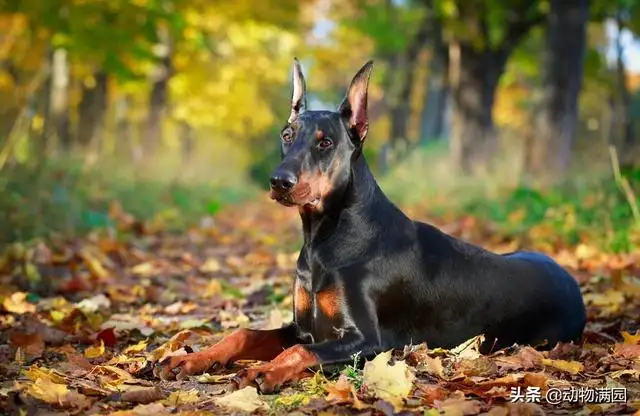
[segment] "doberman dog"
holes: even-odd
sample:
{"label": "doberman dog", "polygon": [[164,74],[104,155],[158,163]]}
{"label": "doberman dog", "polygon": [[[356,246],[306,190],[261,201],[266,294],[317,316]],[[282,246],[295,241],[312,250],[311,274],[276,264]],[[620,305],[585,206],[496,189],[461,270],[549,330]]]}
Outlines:
{"label": "doberman dog", "polygon": [[368,62],[353,78],[344,100],[336,111],[307,111],[305,79],[296,59],[293,70],[293,96],[290,116],[280,135],[282,160],[270,179],[272,199],[288,207],[297,206],[302,220],[304,243],[298,258],[294,286],[294,321],[276,330],[239,329],[211,347],[199,352],[171,358],[156,368],[156,374],[164,378],[194,374],[241,359],[269,361],[237,372],[234,382],[240,388],[255,382],[262,392],[271,392],[288,382],[303,377],[311,367],[348,362],[357,352],[367,357],[389,349],[425,342],[430,347],[450,348],[478,335],[485,335],[480,351],[485,354],[514,344],[550,347],[558,343],[580,340],[585,324],[585,309],[579,286],[570,274],[549,257],[534,252],[516,252],[499,255],[450,236],[431,225],[411,220],[387,199],[376,183],[363,155],[362,148],[368,131],[367,92],[373,62]]}

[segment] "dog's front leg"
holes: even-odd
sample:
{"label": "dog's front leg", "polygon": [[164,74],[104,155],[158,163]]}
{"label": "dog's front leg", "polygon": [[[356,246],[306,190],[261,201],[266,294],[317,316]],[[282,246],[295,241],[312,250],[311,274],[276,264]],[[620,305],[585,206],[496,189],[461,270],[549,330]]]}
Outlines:
{"label": "dog's front leg", "polygon": [[163,379],[170,379],[174,377],[180,379],[188,375],[198,374],[218,366],[224,366],[231,362],[244,359],[266,361],[271,360],[297,342],[295,325],[293,323],[281,328],[270,330],[261,330],[239,329],[224,338],[214,345],[200,352],[179,356],[172,357],[159,364],[154,370],[155,375]]}
{"label": "dog's front leg", "polygon": [[366,339],[360,332],[354,329],[344,334],[342,338],[318,343],[305,345],[297,344],[285,350],[271,361],[262,365],[245,369],[237,373],[233,381],[237,388],[243,388],[254,382],[263,393],[269,393],[279,389],[284,384],[289,381],[296,381],[309,375],[308,369],[324,364],[348,362],[354,354],[360,352],[369,353],[374,350],[373,344]]}

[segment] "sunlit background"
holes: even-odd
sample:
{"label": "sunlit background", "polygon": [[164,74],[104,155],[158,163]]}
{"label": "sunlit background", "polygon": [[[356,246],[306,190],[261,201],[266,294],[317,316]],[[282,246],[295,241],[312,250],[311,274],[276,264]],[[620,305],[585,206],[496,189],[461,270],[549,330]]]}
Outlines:
{"label": "sunlit background", "polygon": [[515,232],[548,223],[558,224],[558,232],[576,241],[593,232],[613,250],[627,250],[636,242],[630,230],[637,226],[636,170],[640,104],[640,52],[635,35],[640,32],[640,7],[635,1],[463,0],[254,0],[0,0],[0,241],[24,239],[54,231],[77,232],[109,224],[119,211],[181,227],[218,211],[226,205],[260,196],[278,159],[278,132],[289,113],[291,67],[294,55],[302,61],[313,109],[336,108],[355,72],[369,59],[375,60],[369,100],[370,131],[365,154],[385,191],[397,202],[436,216],[462,211],[484,216]]}

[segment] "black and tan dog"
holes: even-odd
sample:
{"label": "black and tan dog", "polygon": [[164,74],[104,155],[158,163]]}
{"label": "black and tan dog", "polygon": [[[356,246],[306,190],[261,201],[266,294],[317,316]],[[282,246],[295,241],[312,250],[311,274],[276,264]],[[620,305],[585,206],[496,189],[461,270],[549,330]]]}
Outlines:
{"label": "black and tan dog", "polygon": [[585,325],[585,310],[579,287],[573,278],[549,257],[538,253],[521,252],[499,255],[446,235],[433,226],[409,219],[386,197],[376,183],[361,151],[368,131],[367,92],[372,62],[367,63],[355,76],[338,111],[307,111],[305,82],[297,59],[294,65],[292,112],[281,134],[282,161],[271,177],[272,198],[284,205],[298,207],[303,225],[304,243],[299,256],[293,289],[295,310],[293,323],[276,330],[238,330],[204,351],[171,358],[158,368],[157,374],[163,377],[192,374],[241,359],[263,360],[268,363],[239,372],[234,380],[239,388],[255,382],[263,392],[272,391],[288,381],[299,379],[311,367],[349,361],[353,354],[360,352],[366,356],[385,350],[425,342],[431,347],[453,347],[476,335],[486,335],[481,350],[484,354],[516,343],[552,346],[561,341],[574,341],[580,338]]}

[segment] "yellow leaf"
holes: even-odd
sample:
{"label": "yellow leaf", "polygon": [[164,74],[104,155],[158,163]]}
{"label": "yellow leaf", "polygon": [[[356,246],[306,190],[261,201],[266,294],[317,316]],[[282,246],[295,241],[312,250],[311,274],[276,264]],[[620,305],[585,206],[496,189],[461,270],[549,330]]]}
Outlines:
{"label": "yellow leaf", "polygon": [[223,292],[223,288],[221,282],[217,279],[211,279],[208,284],[205,290],[204,296],[205,298],[209,298],[213,296],[221,294]]}
{"label": "yellow leaf", "polygon": [[480,346],[484,341],[484,335],[480,335],[472,338],[462,343],[449,351],[455,355],[459,358],[476,359],[482,356],[479,351]]}
{"label": "yellow leaf", "polygon": [[196,403],[199,399],[199,392],[195,389],[185,391],[180,391],[180,390],[172,392],[163,402],[166,406],[176,406],[185,404]]}
{"label": "yellow leaf", "polygon": [[266,403],[261,400],[255,387],[247,387],[236,391],[226,396],[216,399],[215,401],[218,405],[246,412],[251,413],[257,410],[266,408]]}
{"label": "yellow leaf", "polygon": [[105,346],[103,341],[101,338],[100,343],[100,345],[97,345],[89,347],[84,351],[84,356],[89,359],[101,357],[105,352]]}
{"label": "yellow leaf", "polygon": [[87,268],[93,277],[101,280],[107,277],[108,273],[107,271],[96,257],[85,248],[83,248],[77,253],[83,260]]}
{"label": "yellow leaf", "polygon": [[624,340],[624,344],[628,344],[633,345],[640,343],[640,330],[637,330],[635,335],[633,335],[626,331],[622,331],[621,334]]}
{"label": "yellow leaf", "polygon": [[8,312],[17,313],[17,314],[34,313],[36,310],[36,306],[26,301],[27,293],[21,292],[14,292],[11,296],[4,299],[3,306]]}
{"label": "yellow leaf", "polygon": [[75,407],[78,408],[84,408],[91,404],[87,397],[77,392],[69,390],[66,385],[52,382],[49,378],[39,378],[27,386],[26,393],[38,399],[53,405],[65,408]]}
{"label": "yellow leaf", "polygon": [[41,367],[31,367],[24,370],[25,375],[31,380],[35,381],[38,379],[47,379],[54,383],[63,384],[65,383],[65,377],[61,374],[54,370]]}
{"label": "yellow leaf", "polygon": [[[205,263],[200,267],[200,271],[204,273],[211,273],[218,272],[221,268],[221,266],[218,260],[214,258],[210,258],[205,261]],[[220,289],[222,289],[221,286]]]}
{"label": "yellow leaf", "polygon": [[147,344],[147,340],[143,340],[135,344],[131,345],[126,348],[123,352],[123,354],[135,354],[143,351],[147,348],[148,342]]}
{"label": "yellow leaf", "polygon": [[52,382],[49,378],[39,378],[28,386],[26,392],[30,395],[51,404],[57,404],[63,401],[69,391],[66,385]]}
{"label": "yellow leaf", "polygon": [[558,369],[575,375],[582,371],[583,371],[584,367],[582,363],[575,361],[558,360],[554,360],[543,358],[541,362],[544,365],[551,366]]}
{"label": "yellow leaf", "polygon": [[184,341],[188,339],[191,335],[191,330],[184,330],[174,335],[171,339],[164,344],[152,351],[147,354],[147,359],[153,362],[157,361],[161,361],[164,357],[172,352],[177,350],[181,348]]}
{"label": "yellow leaf", "polygon": [[396,361],[392,367],[388,363],[391,358],[392,350],[379,354],[371,361],[366,362],[363,371],[363,383],[368,387],[366,388],[378,397],[391,403],[397,409],[401,408],[403,404],[403,399],[407,397],[412,389],[415,376],[408,367],[405,361]]}
{"label": "yellow leaf", "polygon": [[109,365],[97,365],[92,371],[93,374],[101,375],[110,379],[112,383],[118,384],[123,382],[134,378],[131,374],[126,371],[115,366]]}

